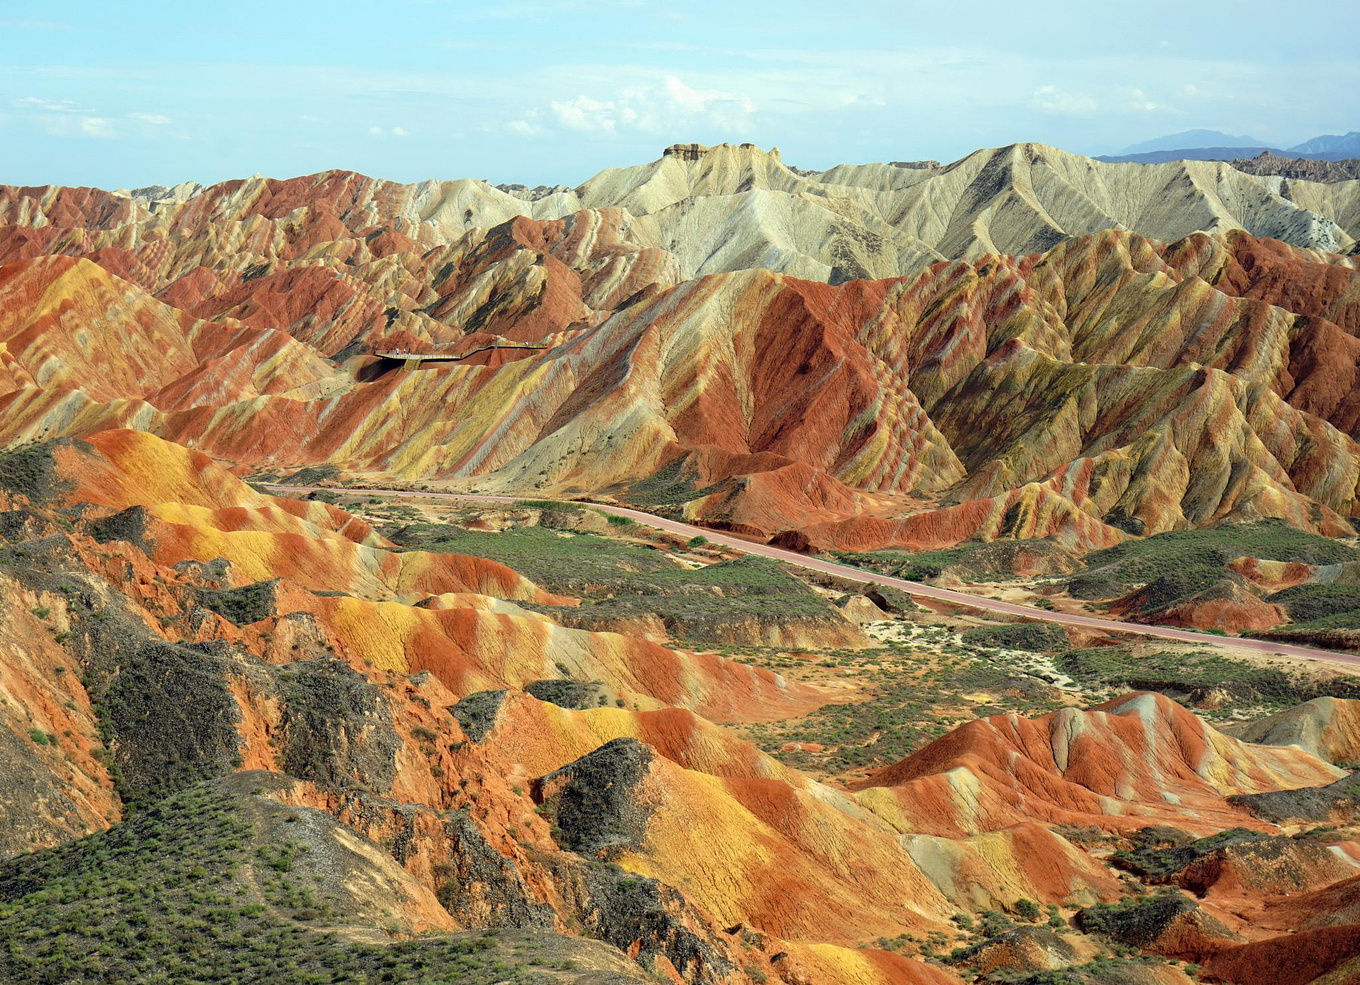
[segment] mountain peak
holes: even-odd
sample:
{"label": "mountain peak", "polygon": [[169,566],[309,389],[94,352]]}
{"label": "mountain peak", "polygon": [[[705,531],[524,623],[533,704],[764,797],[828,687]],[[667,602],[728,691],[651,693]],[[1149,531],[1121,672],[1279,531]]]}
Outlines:
{"label": "mountain peak", "polygon": [[1289,148],[1292,152],[1304,154],[1331,154],[1343,152],[1360,156],[1360,131],[1352,131],[1345,134],[1325,134]]}
{"label": "mountain peak", "polygon": [[1271,146],[1268,142],[1249,135],[1233,135],[1220,131],[1208,129],[1191,129],[1129,145],[1122,150],[1121,154],[1135,154],[1206,147],[1247,147],[1258,148]]}

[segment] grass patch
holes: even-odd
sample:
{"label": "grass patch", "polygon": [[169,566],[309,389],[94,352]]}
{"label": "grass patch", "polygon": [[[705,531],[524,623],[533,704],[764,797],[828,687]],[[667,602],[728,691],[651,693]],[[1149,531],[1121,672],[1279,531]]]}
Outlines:
{"label": "grass patch", "polygon": [[338,467],[332,465],[325,464],[321,465],[310,466],[297,470],[286,477],[287,485],[308,486],[317,485],[337,479],[341,473]]}
{"label": "grass patch", "polygon": [[1153,932],[1169,913],[1182,912],[1195,906],[1188,899],[1172,892],[1130,897],[1113,904],[1102,902],[1080,911],[1077,916],[1077,924],[1083,932],[1090,934],[1103,934],[1117,939]]}
{"label": "grass patch", "polygon": [[279,579],[272,579],[237,588],[224,590],[200,589],[196,592],[198,601],[204,606],[222,616],[234,625],[245,626],[263,619],[273,614],[275,590]]}
{"label": "grass patch", "polygon": [[1027,539],[961,543],[953,547],[921,552],[893,549],[841,555],[842,560],[853,565],[918,581],[932,579],[950,571],[966,579],[1005,580],[1017,577],[1017,571],[1071,571],[1076,562],[1075,552],[1050,538]]}
{"label": "grass patch", "polygon": [[520,500],[513,504],[514,508],[527,509],[534,509],[559,512],[582,512],[585,507],[580,504],[567,502],[560,502],[548,500]]}
{"label": "grass patch", "polygon": [[696,474],[687,472],[684,458],[676,460],[664,467],[652,476],[630,485],[627,490],[627,500],[632,504],[657,507],[678,506],[686,502],[706,496],[718,490],[721,483],[700,487],[695,484]]}
{"label": "grass patch", "polygon": [[582,598],[583,607],[561,613],[574,619],[603,622],[647,614],[661,616],[675,635],[698,641],[710,640],[715,627],[743,620],[828,619],[842,621],[829,602],[783,570],[778,563],[752,555],[691,570],[650,546],[589,533],[566,533],[539,526],[513,527],[497,533],[470,531],[450,524],[413,524],[387,533],[401,547],[476,556],[502,562],[549,590]]}
{"label": "grass patch", "polygon": [[556,531],[544,526],[519,526],[496,532],[466,530],[453,524],[415,523],[384,531],[399,547],[482,557],[503,563],[551,590],[571,592],[588,590],[592,587],[628,584],[644,576],[676,568],[675,564],[658,552],[642,546],[593,534],[573,534]]}
{"label": "grass patch", "polygon": [[1242,828],[1232,828],[1204,838],[1169,847],[1149,847],[1118,851],[1111,856],[1111,862],[1116,868],[1134,873],[1144,880],[1151,882],[1164,881],[1173,875],[1182,871],[1199,859],[1212,854],[1219,849],[1243,842],[1257,841],[1265,837],[1258,832]]}

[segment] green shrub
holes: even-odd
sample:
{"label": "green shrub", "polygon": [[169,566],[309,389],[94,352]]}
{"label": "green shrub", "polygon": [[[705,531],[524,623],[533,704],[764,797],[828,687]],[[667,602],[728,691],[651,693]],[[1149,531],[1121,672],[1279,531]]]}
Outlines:
{"label": "green shrub", "polygon": [[1234,558],[1247,557],[1321,565],[1357,561],[1357,550],[1342,542],[1295,529],[1276,519],[1247,524],[1229,524],[1205,529],[1167,532],[1142,539],[1135,539],[1085,556],[1086,571],[1069,580],[1068,591],[1078,598],[1109,598],[1143,588],[1142,612],[1156,612],[1209,589],[1230,577],[1224,566]]}
{"label": "green shrub", "polygon": [[274,600],[278,579],[271,579],[240,587],[222,590],[208,589],[197,589],[197,602],[238,626],[245,626],[267,618],[274,613]]}
{"label": "green shrub", "polygon": [[976,627],[963,633],[961,639],[966,643],[982,646],[1038,652],[1063,649],[1070,645],[1069,636],[1059,627],[1049,623],[1027,622]]}
{"label": "green shrub", "polygon": [[897,550],[885,550],[872,552],[839,554],[836,558],[843,563],[918,582],[926,581],[938,577],[949,567],[965,560],[971,549],[967,547],[957,547],[925,552],[912,552]]}
{"label": "green shrub", "polygon": [[[1267,601],[1281,605],[1293,622],[1311,625],[1326,620],[1336,623],[1337,617],[1348,617],[1344,620],[1352,625],[1360,625],[1360,585],[1337,584],[1332,583],[1299,585],[1268,596]],[[1344,628],[1330,624],[1328,628]]]}
{"label": "green shrub", "polygon": [[0,455],[0,487],[13,494],[25,496],[34,504],[46,503],[71,485],[56,478],[53,441],[26,446]]}
{"label": "green shrub", "polygon": [[999,911],[987,910],[980,914],[980,933],[987,938],[994,937],[1015,929],[1015,924],[1007,915]]}
{"label": "green shrub", "polygon": [[587,619],[600,623],[647,614],[660,616],[674,636],[699,641],[711,639],[718,626],[750,619],[765,621],[809,618],[840,622],[830,603],[774,562],[752,555],[695,569],[679,566],[662,552],[638,543],[587,533],[566,534],[538,526],[515,527],[498,532],[471,531],[453,525],[422,523],[385,531],[400,547],[483,557],[504,563],[551,591],[583,597],[589,604],[555,614],[581,625]]}
{"label": "green shrub", "polygon": [[585,508],[580,504],[547,500],[520,500],[513,504],[516,509],[532,509],[552,511],[574,511],[579,512]]}
{"label": "green shrub", "polygon": [[1102,686],[1116,690],[1145,690],[1165,692],[1174,697],[1182,697],[1204,690],[1225,691],[1238,702],[1266,707],[1280,707],[1299,703],[1325,693],[1340,696],[1360,696],[1360,679],[1345,676],[1332,679],[1320,686],[1302,677],[1294,676],[1280,669],[1231,659],[1209,651],[1182,652],[1163,651],[1137,657],[1124,646],[1068,650],[1055,660],[1057,668],[1082,684]]}

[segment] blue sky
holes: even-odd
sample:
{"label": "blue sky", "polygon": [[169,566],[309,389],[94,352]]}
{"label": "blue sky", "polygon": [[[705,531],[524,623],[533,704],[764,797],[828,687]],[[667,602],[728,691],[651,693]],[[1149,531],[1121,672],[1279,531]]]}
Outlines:
{"label": "blue sky", "polygon": [[749,141],[782,149],[785,162],[811,168],[874,160],[953,159],[979,147],[1035,139],[1084,153],[1106,153],[1143,139],[1198,126],[1251,135],[1284,147],[1320,133],[1360,129],[1360,6],[1349,2],[1231,3],[995,2],[698,2],[623,0],[307,2],[92,2],[38,3],[0,0],[0,183],[128,186],[262,174],[282,177],[339,167],[408,182],[432,177],[575,184],[602,168],[653,160],[672,141]]}

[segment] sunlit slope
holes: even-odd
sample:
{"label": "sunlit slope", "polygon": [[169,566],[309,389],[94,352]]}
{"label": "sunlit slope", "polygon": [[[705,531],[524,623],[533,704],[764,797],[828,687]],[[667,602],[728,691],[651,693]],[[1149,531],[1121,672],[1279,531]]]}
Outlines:
{"label": "sunlit slope", "polygon": [[[1287,233],[1246,217],[1297,211],[1261,180],[1216,164],[1100,165],[1038,145],[1016,145],[932,171],[873,164],[809,176],[750,146],[676,151],[649,165],[603,173],[576,190],[538,197],[483,188],[477,194],[512,211],[481,224],[467,185],[393,186],[338,172],[281,182],[252,179],[189,192],[164,206],[83,189],[7,190],[2,205],[0,303],[8,336],[0,353],[0,444],[132,427],[192,446],[243,470],[325,464],[356,472],[518,493],[609,494],[766,537],[792,530],[823,548],[938,547],[970,539],[1053,537],[1073,548],[1107,547],[1128,535],[1271,517],[1331,536],[1346,535],[1358,505],[1360,275],[1354,259],[1242,231]],[[878,226],[851,281],[773,259],[764,234],[749,243],[722,223],[741,219],[830,244],[839,236],[800,219],[776,219],[765,201],[784,196],[827,215],[869,210]],[[892,196],[930,203],[912,242],[944,242],[985,201],[997,235],[905,276],[887,258],[904,219]],[[466,353],[468,360],[404,372],[363,353],[390,345]],[[691,247],[728,272],[692,278]],[[676,233],[662,219],[678,209],[688,226]],[[467,202],[460,221],[438,203]]]}

